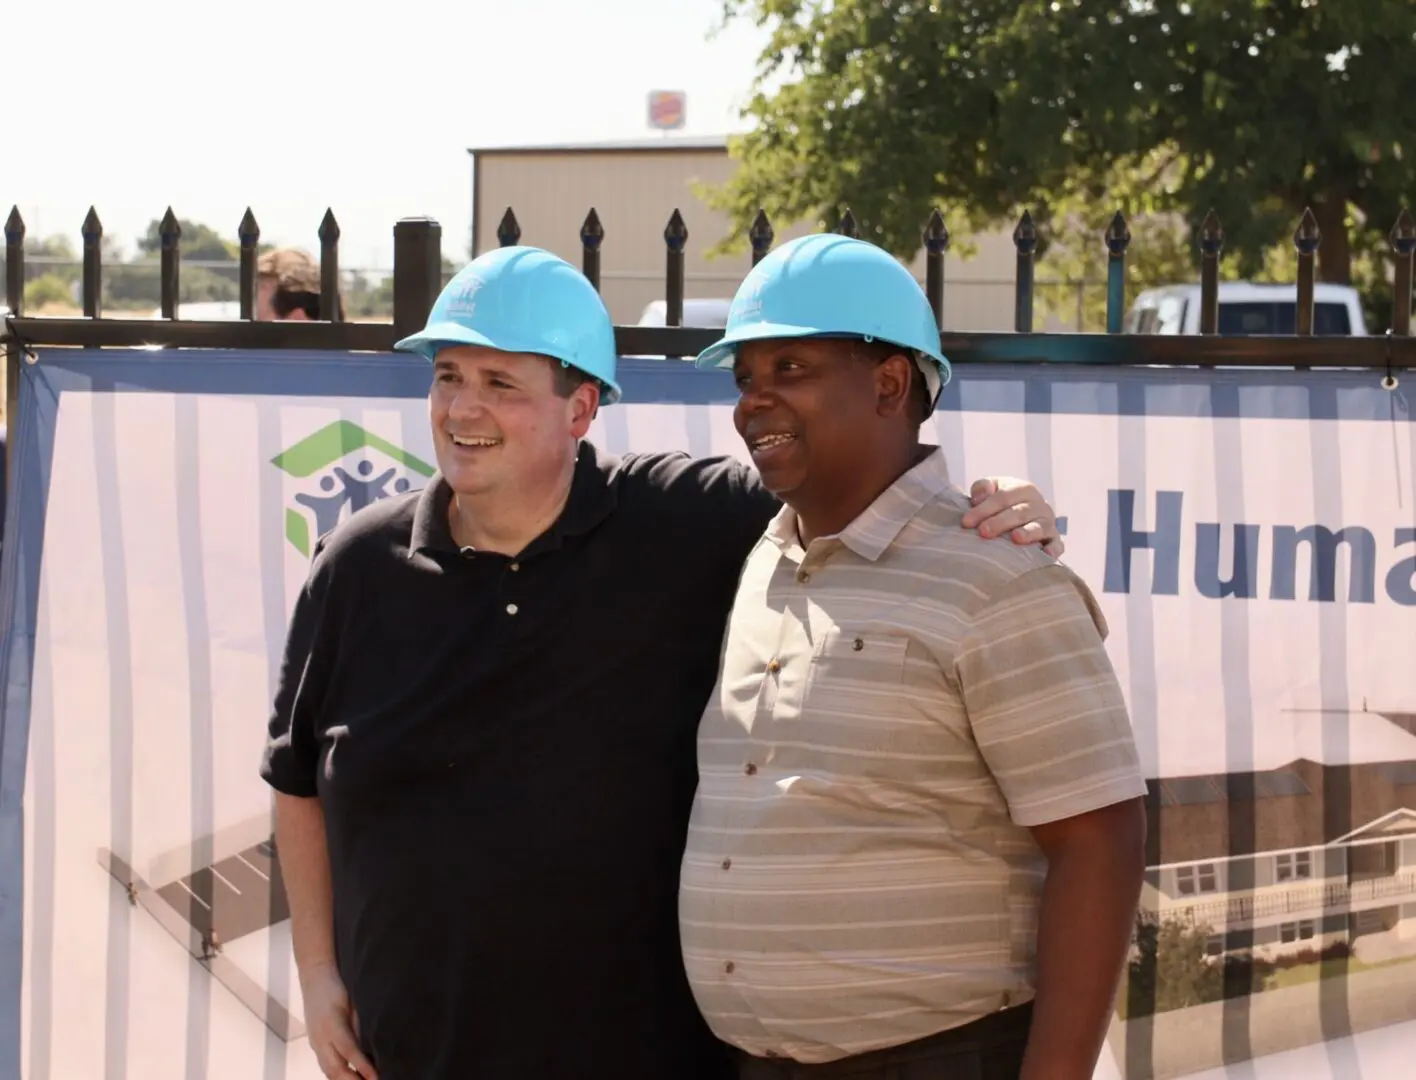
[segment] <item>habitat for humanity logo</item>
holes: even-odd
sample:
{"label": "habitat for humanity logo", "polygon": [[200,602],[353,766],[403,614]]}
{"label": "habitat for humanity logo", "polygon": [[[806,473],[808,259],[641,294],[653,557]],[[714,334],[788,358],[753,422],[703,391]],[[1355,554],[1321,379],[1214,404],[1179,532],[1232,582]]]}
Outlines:
{"label": "habitat for humanity logo", "polygon": [[409,491],[413,483],[410,473],[426,478],[433,475],[434,467],[384,439],[345,419],[327,425],[274,457],[271,462],[296,483],[296,489],[285,511],[285,536],[294,548],[308,558],[315,539],[333,530],[341,518],[383,498]]}

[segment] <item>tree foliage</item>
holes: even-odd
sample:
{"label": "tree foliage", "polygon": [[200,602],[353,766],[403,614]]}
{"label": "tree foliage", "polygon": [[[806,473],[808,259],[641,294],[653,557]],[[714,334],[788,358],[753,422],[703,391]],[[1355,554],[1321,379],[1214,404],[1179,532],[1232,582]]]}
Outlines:
{"label": "tree foliage", "polygon": [[52,305],[68,305],[74,301],[74,284],[64,276],[56,273],[47,273],[30,280],[25,283],[24,298],[26,308],[37,310]]}
{"label": "tree foliage", "polygon": [[1291,236],[1304,207],[1311,207],[1322,231],[1319,277],[1369,286],[1385,276],[1386,236],[1404,199],[1416,191],[1416,3],[1401,0],[724,0],[726,18],[749,18],[770,32],[745,113],[755,128],[733,142],[741,167],[712,200],[733,216],[733,243],[741,243],[759,206],[777,220],[832,224],[849,204],[866,236],[903,257],[915,255],[929,210],[940,205],[955,235],[1012,224],[1023,208],[1030,208],[1042,234],[1039,255],[1063,272],[1101,274],[1105,223],[1118,208],[1133,222],[1132,280],[1192,278],[1198,257],[1194,237],[1207,210],[1216,209],[1225,231],[1225,276],[1263,279],[1291,272]]}
{"label": "tree foliage", "polygon": [[1213,931],[1209,926],[1193,927],[1172,919],[1159,922],[1138,919],[1135,936],[1136,952],[1128,963],[1124,1007],[1128,1018],[1194,1006],[1221,999],[1224,987],[1223,964],[1211,962],[1206,955],[1207,939]]}
{"label": "tree foliage", "polygon": [[[180,252],[184,260],[203,261],[224,261],[237,262],[239,258],[239,241],[222,237],[219,232],[209,226],[186,219],[178,219]],[[161,249],[161,219],[152,219],[144,233],[135,243],[140,253],[150,257],[159,256]],[[271,245],[259,245],[263,249],[268,249]]]}

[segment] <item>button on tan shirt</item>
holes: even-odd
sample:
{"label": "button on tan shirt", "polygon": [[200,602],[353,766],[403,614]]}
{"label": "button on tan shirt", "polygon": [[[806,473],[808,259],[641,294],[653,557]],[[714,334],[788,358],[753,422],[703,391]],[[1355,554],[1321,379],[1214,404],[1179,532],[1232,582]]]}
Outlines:
{"label": "button on tan shirt", "polygon": [[753,1054],[817,1063],[923,1038],[1033,997],[1037,910],[1046,864],[1027,827],[1074,816],[1145,793],[1124,700],[1104,648],[1105,621],[1086,585],[1038,549],[980,537],[960,525],[968,498],[950,485],[943,454],[935,449],[839,535],[799,546],[794,512],[784,507],[746,562],[726,636],[722,671],[699,731],[700,778],[682,871],[681,931],[687,969],[701,1009],[720,1038]]}

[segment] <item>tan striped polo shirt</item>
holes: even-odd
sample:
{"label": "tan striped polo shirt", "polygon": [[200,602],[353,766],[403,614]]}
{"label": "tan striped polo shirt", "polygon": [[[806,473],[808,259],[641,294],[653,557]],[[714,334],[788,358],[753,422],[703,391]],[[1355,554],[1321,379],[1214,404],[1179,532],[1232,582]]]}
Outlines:
{"label": "tan striped polo shirt", "polygon": [[1085,583],[1035,547],[982,539],[960,525],[969,500],[950,485],[943,453],[935,449],[840,534],[800,547],[794,512],[784,507],[745,564],[726,637],[722,671],[699,730],[699,781],[681,876],[681,930],[686,966],[701,1010],[720,1038],[753,1054],[817,1063],[923,1038],[1033,997],[1035,936],[1045,862],[1028,828],[1140,796],[1145,790],[1123,696],[1103,645],[1106,623]]}

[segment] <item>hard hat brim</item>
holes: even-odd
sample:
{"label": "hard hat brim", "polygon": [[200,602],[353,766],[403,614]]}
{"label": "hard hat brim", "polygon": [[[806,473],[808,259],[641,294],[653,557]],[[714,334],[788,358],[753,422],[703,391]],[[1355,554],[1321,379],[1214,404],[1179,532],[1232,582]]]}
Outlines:
{"label": "hard hat brim", "polygon": [[[836,330],[779,323],[764,322],[751,325],[731,332],[701,352],[695,359],[695,365],[700,368],[721,368],[732,366],[738,345],[759,340],[815,337],[824,338],[845,337],[867,339],[860,331],[845,329]],[[947,364],[947,360],[937,351],[924,353],[938,365]]]}
{"label": "hard hat brim", "polygon": [[731,332],[701,352],[695,359],[695,366],[699,368],[720,368],[731,367],[738,346],[747,342],[767,339],[816,337],[829,336],[830,332],[824,332],[818,327],[808,327],[781,323],[761,322]]}
{"label": "hard hat brim", "polygon": [[[807,327],[778,323],[758,323],[727,335],[705,349],[695,359],[696,368],[729,368],[733,365],[737,348],[744,343],[760,340],[817,337],[861,337],[857,332],[823,330],[818,327]],[[952,368],[945,357],[920,353],[921,372],[929,379],[929,373],[921,366],[928,363],[934,370],[935,378],[930,380],[930,410],[936,408],[944,387],[951,380]]]}
{"label": "hard hat brim", "polygon": [[476,346],[506,351],[520,351],[506,348],[505,344],[498,344],[478,332],[453,322],[444,322],[430,325],[414,334],[400,340],[394,344],[395,351],[414,353],[432,363],[439,348],[462,345]]}
{"label": "hard hat brim", "polygon": [[[433,323],[417,333],[395,342],[394,351],[414,353],[432,364],[439,349],[466,345],[486,348],[504,352],[540,355],[569,364],[559,357],[549,356],[542,344],[509,342],[505,340],[495,341],[476,331],[454,322]],[[618,385],[587,372],[602,388],[601,405],[613,405],[621,399],[621,391]]]}

